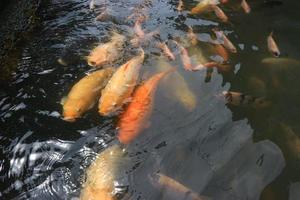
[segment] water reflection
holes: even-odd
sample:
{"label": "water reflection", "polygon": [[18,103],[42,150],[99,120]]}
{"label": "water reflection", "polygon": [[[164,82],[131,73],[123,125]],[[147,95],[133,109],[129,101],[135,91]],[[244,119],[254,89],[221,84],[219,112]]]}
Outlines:
{"label": "water reflection", "polygon": [[[0,108],[1,154],[5,159],[0,161],[1,183],[0,197],[4,199],[77,199],[87,178],[86,171],[96,157],[111,146],[119,143],[115,140],[117,119],[100,117],[93,109],[72,125],[61,120],[61,110],[60,99],[67,94],[71,87],[89,71],[85,58],[96,45],[109,40],[111,30],[115,29],[126,36],[129,41],[133,35],[134,18],[148,9],[149,19],[142,26],[147,33],[156,30],[160,30],[160,35],[157,41],[168,41],[179,39],[181,43],[191,54],[194,62],[202,62],[203,58],[217,62],[230,64],[228,68],[215,68],[193,72],[187,72],[182,68],[180,59],[171,60],[170,65],[177,67],[177,72],[161,83],[155,95],[155,101],[149,127],[145,129],[133,143],[125,148],[129,165],[124,168],[126,178],[116,181],[115,193],[125,195],[123,199],[168,199],[168,186],[159,186],[150,179],[159,173],[169,177],[183,185],[201,198],[224,199],[259,199],[263,189],[281,173],[284,174],[265,189],[276,193],[276,186],[282,190],[291,179],[295,182],[300,180],[295,174],[299,171],[298,138],[298,90],[294,88],[298,81],[298,54],[291,43],[281,36],[291,37],[298,41],[297,36],[291,33],[290,28],[297,26],[293,12],[286,13],[292,4],[273,1],[251,1],[251,14],[246,15],[233,4],[223,8],[232,23],[222,24],[216,18],[209,16],[190,16],[187,11],[197,3],[187,0],[181,13],[176,12],[177,1],[107,1],[106,5],[96,4],[92,12],[89,8],[89,1],[63,1],[53,0],[44,6],[48,9],[43,10],[43,23],[40,30],[35,33],[34,38],[23,50],[21,59],[18,64],[18,71],[13,74],[13,80],[1,92]],[[228,89],[257,96],[265,96],[272,101],[272,105],[266,109],[253,109],[247,106],[225,106],[225,100],[216,97]],[[288,56],[274,60],[266,51],[266,37],[261,37],[269,32],[264,24],[270,24],[277,32],[283,56],[289,49]],[[216,51],[215,37],[212,32],[213,27],[219,27],[236,46],[238,53],[215,58],[222,50]],[[160,52],[152,46],[145,49],[147,55],[143,68],[142,79],[146,79],[152,74],[164,68],[162,62],[158,61]],[[197,45],[192,47],[186,37],[190,26],[197,37]],[[109,15],[108,20],[94,20],[105,7]],[[121,60],[113,64],[118,66],[132,56],[129,50]],[[291,185],[290,190],[290,198],[297,197],[296,191],[297,185]],[[281,149],[287,159],[288,167],[282,172],[285,164]],[[271,142],[265,139],[270,139],[279,144],[281,150]],[[180,192],[171,188],[173,197]],[[176,45],[170,49],[178,55]],[[284,122],[278,127],[273,125],[280,121]],[[285,13],[278,13],[278,8],[284,9]],[[251,141],[254,132],[255,142]],[[134,12],[133,18],[127,18]],[[186,93],[178,93],[181,89]]]}

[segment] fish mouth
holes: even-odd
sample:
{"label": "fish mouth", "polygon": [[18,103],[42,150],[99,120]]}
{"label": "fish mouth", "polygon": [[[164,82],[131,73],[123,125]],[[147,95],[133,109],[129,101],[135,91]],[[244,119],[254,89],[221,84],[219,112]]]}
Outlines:
{"label": "fish mouth", "polygon": [[76,118],[72,117],[64,117],[63,120],[69,122],[75,122],[76,120]]}

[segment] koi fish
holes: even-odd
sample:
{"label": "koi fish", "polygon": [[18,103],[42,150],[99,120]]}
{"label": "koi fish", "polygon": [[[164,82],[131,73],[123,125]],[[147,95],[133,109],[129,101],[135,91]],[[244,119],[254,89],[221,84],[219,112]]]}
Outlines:
{"label": "koi fish", "polygon": [[218,39],[222,41],[222,43],[226,49],[227,49],[232,53],[237,53],[237,49],[236,48],[233,44],[227,37],[224,33],[223,31],[218,31],[220,30],[213,29],[213,31],[217,37]]}
{"label": "koi fish", "polygon": [[249,95],[245,95],[241,93],[237,92],[229,92],[224,91],[223,94],[227,103],[235,106],[244,105],[252,105],[256,107],[264,107],[269,105],[270,103],[263,97],[254,97]]}
{"label": "koi fish", "polygon": [[229,2],[229,0],[220,0],[221,3],[224,4]]}
{"label": "koi fish", "polygon": [[141,24],[141,20],[139,19],[137,20],[136,21],[134,27],[134,31],[137,36],[143,38],[145,35],[145,33],[142,29]]}
{"label": "koi fish", "polygon": [[177,8],[177,12],[178,10],[179,12],[183,10],[183,1],[181,0],[179,0]]}
{"label": "koi fish", "polygon": [[282,131],[284,135],[285,143],[289,152],[290,156],[292,156],[293,159],[300,159],[300,137],[296,134],[292,128],[287,125],[283,123],[280,123],[280,128]]}
{"label": "koi fish", "polygon": [[103,44],[98,45],[95,49],[93,49],[87,58],[87,61],[90,66],[95,67],[99,67],[102,65],[111,63],[115,61],[121,57],[122,53],[123,46],[125,41],[125,37],[124,36],[114,32],[110,42]]}
{"label": "koi fish", "polygon": [[219,3],[219,1],[217,0],[202,0],[201,2],[197,4],[193,9],[192,7],[191,14],[200,14],[206,11],[210,11],[211,10],[211,6],[214,5],[218,5]]}
{"label": "koi fish", "polygon": [[175,60],[175,56],[169,48],[165,42],[158,42],[156,46],[160,49],[161,49],[165,56],[170,60]]}
{"label": "koi fish", "polygon": [[89,4],[89,6],[90,10],[94,10],[95,8],[95,0],[91,0]]}
{"label": "koi fish", "polygon": [[88,110],[92,107],[99,96],[101,89],[104,88],[107,82],[114,72],[114,68],[105,68],[105,69],[94,72],[86,76],[73,86],[66,99],[66,100],[63,104],[63,112],[64,120],[72,122],[81,116],[84,112]]}
{"label": "koi fish", "polygon": [[191,44],[193,45],[197,45],[198,43],[198,39],[197,35],[193,32],[193,30],[191,26],[188,26],[188,34],[187,35],[190,40],[191,40]]}
{"label": "koi fish", "polygon": [[275,58],[272,57],[268,58],[264,58],[261,62],[264,64],[272,66],[281,67],[279,66],[284,66],[285,69],[287,65],[288,66],[298,66],[300,65],[300,61],[292,58]]}
{"label": "koi fish", "polygon": [[150,175],[150,180],[153,185],[157,188],[161,190],[162,196],[161,200],[162,199],[185,200],[204,200],[205,198],[200,196],[196,193],[184,185],[177,181],[161,173],[157,173],[151,176]]}
{"label": "koi fish", "polygon": [[251,9],[249,5],[246,0],[242,0],[241,3],[241,7],[243,8],[244,12],[248,14],[249,13],[251,12]]}
{"label": "koi fish", "polygon": [[221,8],[216,5],[213,5],[212,7],[215,14],[221,21],[226,23],[227,21],[228,23],[228,18]]}
{"label": "koi fish", "polygon": [[267,40],[268,48],[270,52],[271,52],[274,57],[278,57],[280,56],[280,52],[278,47],[274,39],[273,38],[273,30],[268,37]]}
{"label": "koi fish", "polygon": [[[164,90],[166,95],[173,100],[173,99],[177,99],[183,106],[185,108],[189,111],[191,111],[195,108],[197,103],[197,99],[195,95],[188,85],[184,78],[178,71],[175,71],[171,74],[170,74],[162,80],[162,86]],[[172,69],[172,66],[167,62],[163,59],[159,59],[157,63],[156,68],[158,71],[166,71]]]}
{"label": "koi fish", "polygon": [[187,49],[186,49],[181,45],[175,41],[174,42],[178,47],[180,51],[180,56],[185,70],[190,71],[192,71],[193,67],[191,59],[188,53]]}
{"label": "koi fish", "polygon": [[133,58],[127,62],[117,69],[102,92],[101,98],[100,98],[98,107],[100,115],[106,116],[117,110],[122,107],[122,105],[128,101],[137,83],[138,78],[140,69],[144,60],[144,50],[140,55]]}
{"label": "koi fish", "polygon": [[160,80],[175,69],[171,68],[173,69],[163,72],[159,73],[153,76],[138,87],[133,95],[132,100],[125,111],[122,115],[119,122],[119,132],[117,137],[122,144],[128,144],[132,142],[146,126],[146,123],[150,116],[152,112],[153,103],[154,99],[154,95]]}
{"label": "koi fish", "polygon": [[144,37],[140,37],[138,36],[134,38],[131,40],[130,41],[133,46],[136,47],[146,44],[148,44],[152,38],[153,37],[156,35],[160,34],[159,33],[158,31],[152,31],[152,32],[145,34]]}
{"label": "koi fish", "polygon": [[114,145],[109,147],[103,151],[98,155],[96,159],[90,166],[87,171],[86,176],[86,180],[81,191],[80,200],[115,200],[114,192],[115,188],[114,182],[120,175],[120,168],[127,162],[124,158],[125,151],[118,145]]}
{"label": "koi fish", "polygon": [[223,58],[223,62],[228,62],[229,58],[228,52],[227,51],[223,46],[219,44],[216,44],[214,45],[215,49],[214,47],[215,52]]}

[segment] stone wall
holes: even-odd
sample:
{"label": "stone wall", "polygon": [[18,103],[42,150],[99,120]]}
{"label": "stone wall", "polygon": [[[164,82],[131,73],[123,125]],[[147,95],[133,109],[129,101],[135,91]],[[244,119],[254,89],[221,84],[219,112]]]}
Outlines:
{"label": "stone wall", "polygon": [[18,51],[20,52],[20,47],[18,47],[24,36],[28,31],[32,30],[38,19],[37,12],[40,4],[40,0],[1,0],[0,3],[0,81],[4,80],[9,78],[11,73],[16,66]]}

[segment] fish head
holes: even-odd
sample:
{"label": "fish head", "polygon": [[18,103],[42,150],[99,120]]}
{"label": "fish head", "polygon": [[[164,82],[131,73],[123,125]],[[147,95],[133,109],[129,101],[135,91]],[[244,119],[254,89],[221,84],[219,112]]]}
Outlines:
{"label": "fish head", "polygon": [[64,106],[63,116],[64,116],[63,120],[70,122],[75,122],[75,121],[78,117],[79,119],[82,114],[82,109],[81,111],[80,107],[72,106],[73,107],[69,106]]}
{"label": "fish head", "polygon": [[98,67],[106,62],[106,54],[104,53],[98,52],[100,53],[95,54],[97,53],[94,53],[87,57],[87,61],[89,66],[94,67]]}

